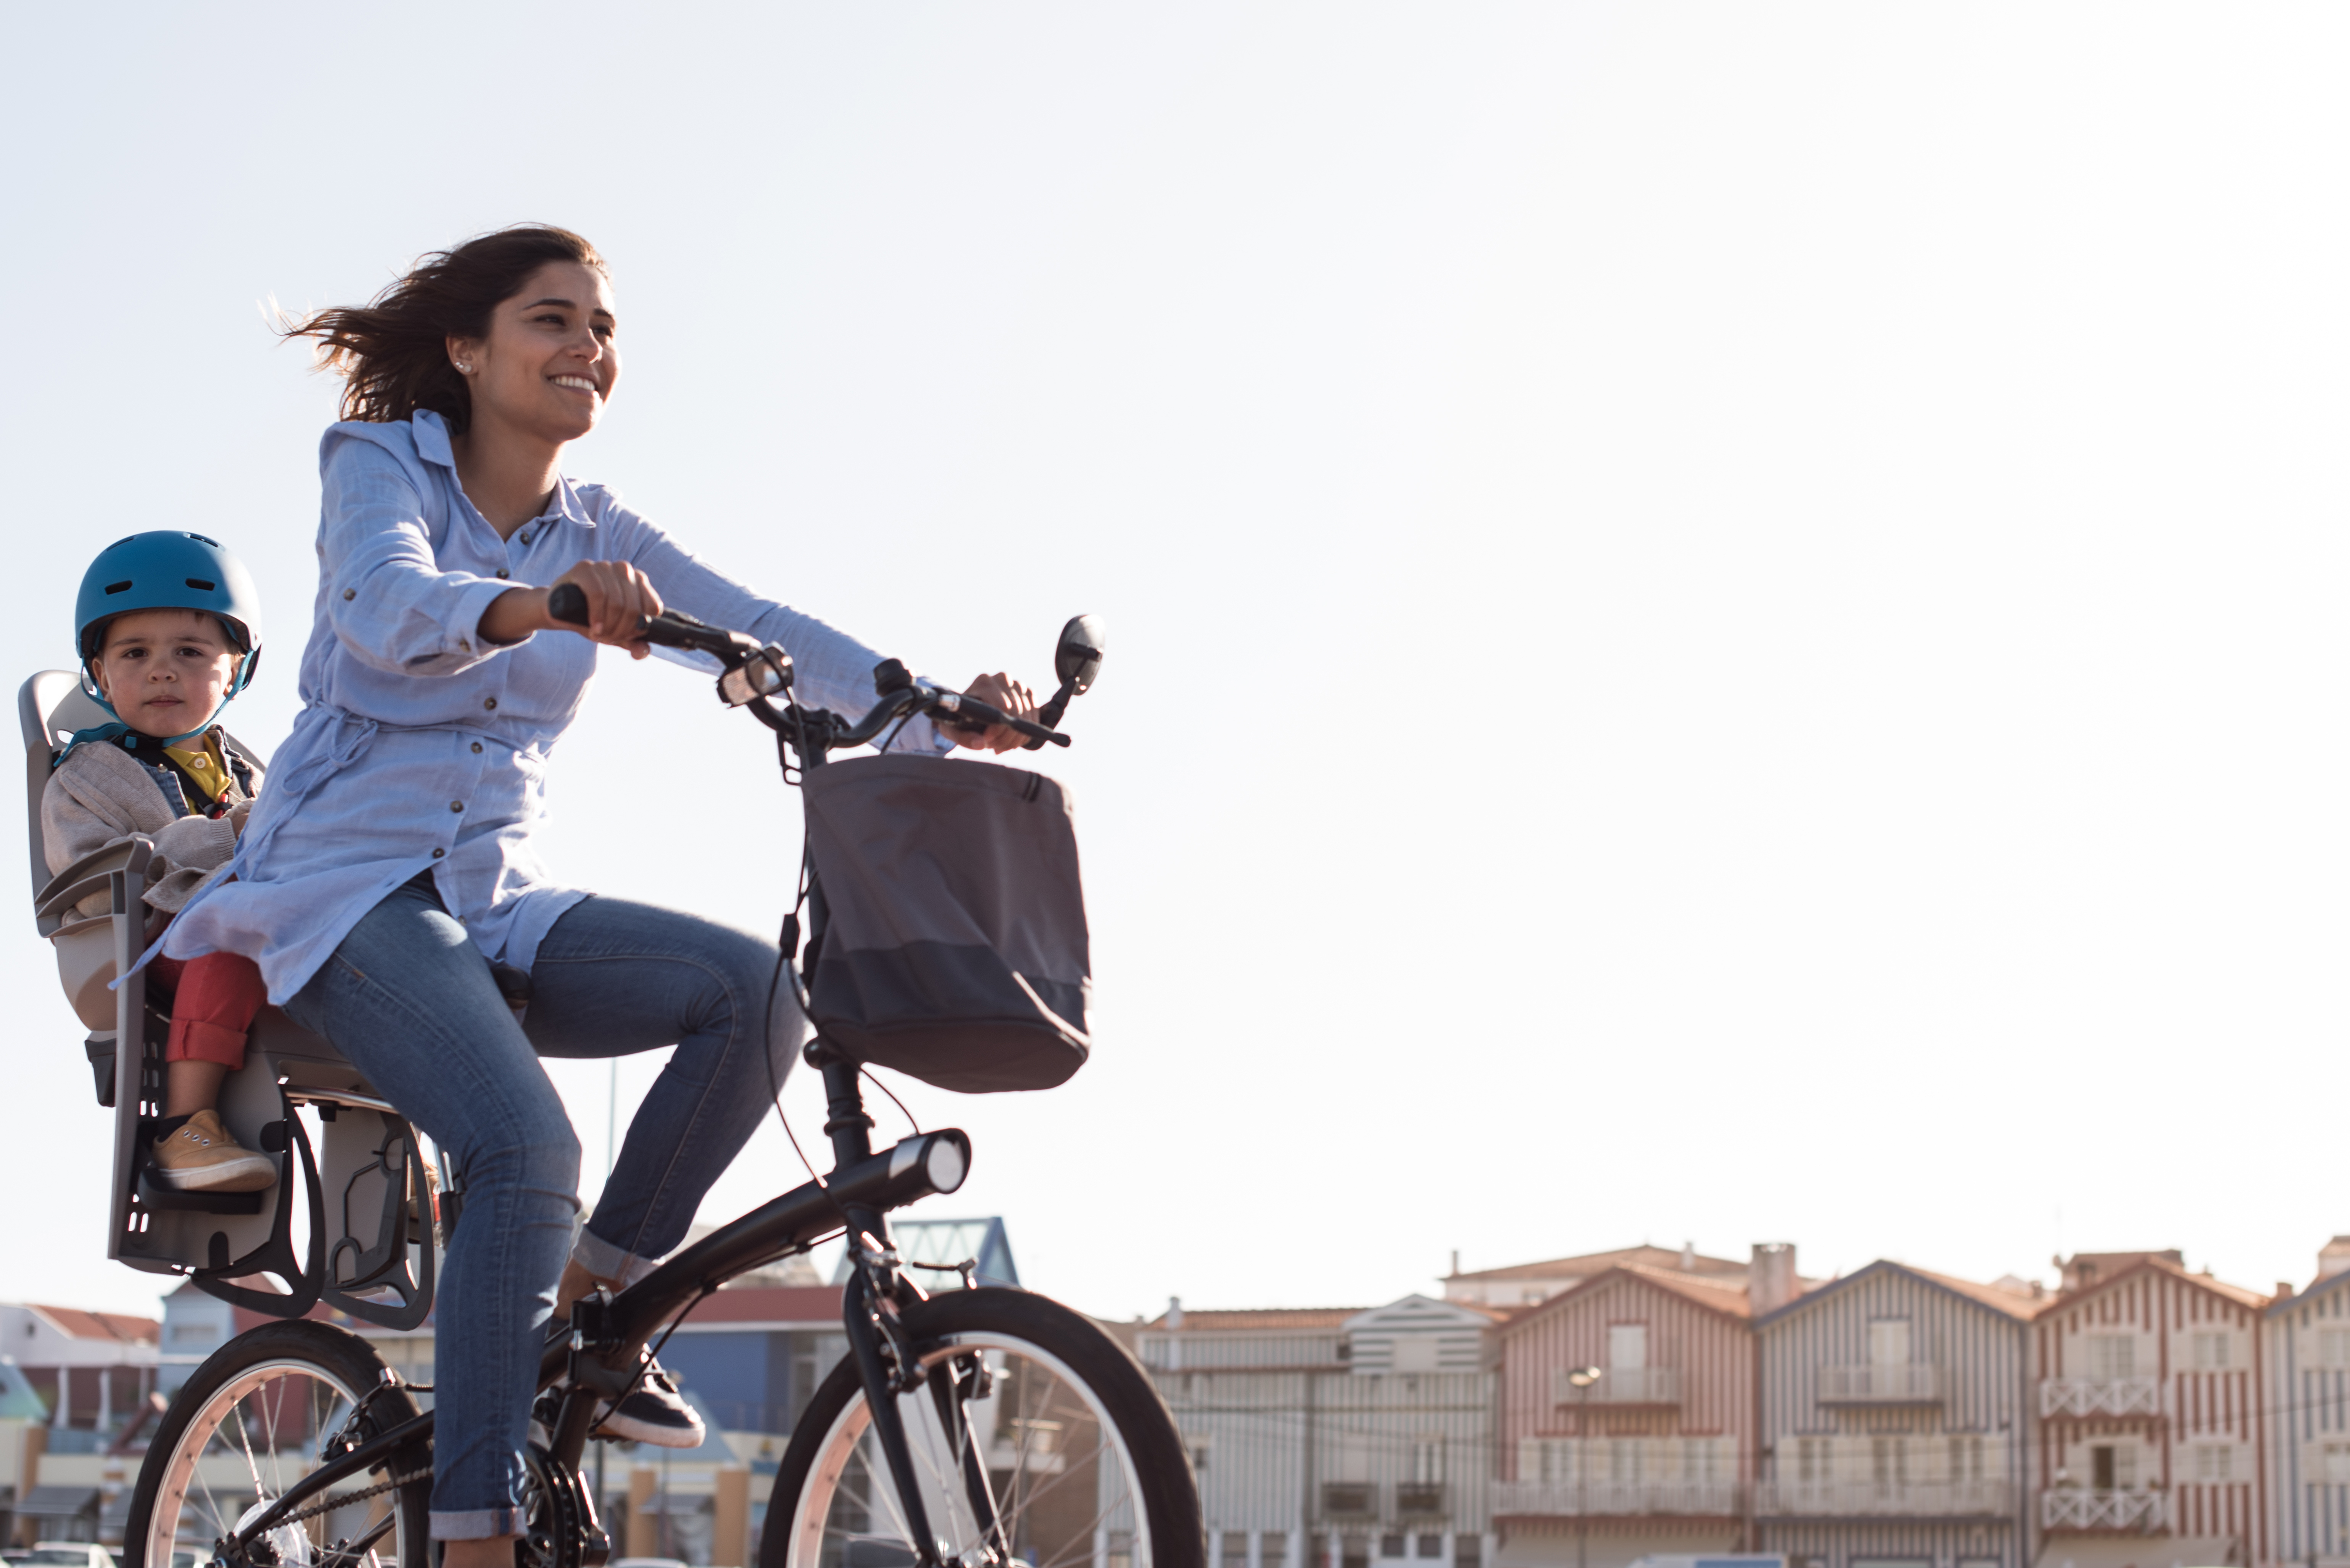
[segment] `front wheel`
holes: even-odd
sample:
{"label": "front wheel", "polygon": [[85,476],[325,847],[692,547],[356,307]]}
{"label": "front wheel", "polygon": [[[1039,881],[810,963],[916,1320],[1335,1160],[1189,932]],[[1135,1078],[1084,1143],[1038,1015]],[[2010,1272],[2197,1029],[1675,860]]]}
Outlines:
{"label": "front wheel", "polygon": [[[234,1338],[196,1369],[166,1410],[140,1470],[125,1530],[125,1568],[172,1568],[175,1553],[204,1563],[219,1542],[321,1464],[330,1451],[338,1453],[417,1414],[408,1390],[387,1383],[384,1365],[363,1339],[329,1324],[295,1320],[267,1324]],[[265,1554],[290,1568],[431,1568],[427,1536],[432,1451],[427,1439],[388,1455],[383,1465],[329,1490],[307,1515],[270,1531]]]}
{"label": "front wheel", "polygon": [[[1038,1568],[1204,1568],[1200,1508],[1188,1459],[1165,1407],[1137,1363],[1085,1318],[1043,1297],[1005,1289],[953,1291],[907,1310],[903,1322],[929,1378],[898,1401],[939,1562],[974,1563],[1014,1558]],[[877,1441],[862,1380],[852,1358],[838,1365],[812,1398],[782,1459],[766,1516],[759,1568],[909,1568],[919,1560],[899,1494]],[[983,1521],[992,1511],[999,1521],[993,1539]]]}

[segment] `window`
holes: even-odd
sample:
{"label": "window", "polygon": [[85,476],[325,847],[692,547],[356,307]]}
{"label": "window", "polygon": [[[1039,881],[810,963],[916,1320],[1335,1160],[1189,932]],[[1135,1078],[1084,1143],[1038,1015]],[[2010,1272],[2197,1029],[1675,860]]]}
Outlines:
{"label": "window", "polygon": [[1643,1324],[1615,1324],[1608,1327],[1608,1368],[1612,1371],[1641,1371],[1647,1367],[1647,1325]]}
{"label": "window", "polygon": [[1907,1438],[1899,1436],[1881,1436],[1871,1438],[1871,1479],[1880,1488],[1906,1486],[1908,1480],[1908,1443]]}
{"label": "window", "polygon": [[1833,1479],[1833,1455],[1832,1439],[1825,1437],[1808,1437],[1796,1439],[1796,1479],[1803,1483],[1825,1483]]}
{"label": "window", "polygon": [[1113,1531],[1108,1532],[1107,1546],[1107,1568],[1133,1568],[1134,1555],[1134,1538],[1131,1531]]}
{"label": "window", "polygon": [[2135,1336],[2124,1334],[2098,1334],[2085,1337],[2084,1347],[2086,1354],[2088,1376],[2094,1379],[2113,1380],[2135,1376]]}
{"label": "window", "polygon": [[1414,1537],[1415,1550],[1414,1554],[1417,1558],[1432,1561],[1440,1560],[1442,1555],[1442,1535],[1438,1533],[1420,1533]]}
{"label": "window", "polygon": [[1289,1536],[1285,1531],[1267,1531],[1260,1533],[1258,1540],[1261,1568],[1288,1568],[1289,1555]]}
{"label": "window", "polygon": [[2327,1367],[2340,1367],[2350,1366],[2350,1329],[2329,1328],[2319,1331],[2318,1337],[2319,1364]]}
{"label": "window", "polygon": [[1397,1373],[1430,1373],[1438,1369],[1440,1344],[1438,1335],[1415,1334],[1398,1336],[1391,1340],[1391,1370]]}
{"label": "window", "polygon": [[2234,1449],[2230,1446],[2210,1444],[2198,1447],[2195,1451],[2195,1478],[2197,1481],[2209,1484],[2228,1482],[2233,1480]]}
{"label": "window", "polygon": [[1418,1438],[1413,1444],[1409,1479],[1417,1483],[1441,1483],[1445,1479],[1446,1439],[1440,1436]]}
{"label": "window", "polygon": [[2192,1335],[2192,1366],[2197,1371],[2226,1370],[2230,1365],[2230,1336],[2223,1332],[2198,1332]]}
{"label": "window", "polygon": [[1479,1536],[1463,1532],[1455,1535],[1454,1568],[1482,1568],[1482,1542]]}
{"label": "window", "polygon": [[1981,1481],[1984,1477],[1983,1438],[1979,1434],[1956,1434],[1949,1438],[1949,1478],[1954,1482]]}
{"label": "window", "polygon": [[1701,1484],[1712,1482],[1722,1478],[1717,1475],[1717,1459],[1718,1446],[1714,1440],[1703,1438],[1683,1439],[1682,1449],[1682,1478],[1685,1481]]}
{"label": "window", "polygon": [[1643,1478],[1643,1459],[1646,1444],[1638,1439],[1615,1439],[1607,1442],[1607,1477],[1610,1481],[1620,1484],[1638,1483]]}
{"label": "window", "polygon": [[2137,1449],[2135,1445],[2100,1445],[2091,1449],[2091,1484],[2093,1489],[2101,1491],[2125,1491],[2136,1490]]}
{"label": "window", "polygon": [[1246,1568],[1249,1562],[1249,1539],[1246,1532],[1227,1532],[1222,1533],[1221,1558],[1222,1568]]}
{"label": "window", "polygon": [[1879,1318],[1870,1320],[1868,1326],[1869,1358],[1872,1366],[1899,1366],[1910,1365],[1911,1359],[1910,1324],[1908,1318]]}
{"label": "window", "polygon": [[1210,1468],[1211,1444],[1205,1438],[1191,1438],[1188,1443],[1191,1459],[1195,1475],[1204,1476]]}
{"label": "window", "polygon": [[1408,1538],[1400,1533],[1389,1533],[1381,1535],[1379,1554],[1381,1558],[1391,1560],[1403,1558],[1406,1554]]}
{"label": "window", "polygon": [[2327,1484],[2350,1484],[2350,1443],[2332,1442],[2323,1445],[2316,1468]]}

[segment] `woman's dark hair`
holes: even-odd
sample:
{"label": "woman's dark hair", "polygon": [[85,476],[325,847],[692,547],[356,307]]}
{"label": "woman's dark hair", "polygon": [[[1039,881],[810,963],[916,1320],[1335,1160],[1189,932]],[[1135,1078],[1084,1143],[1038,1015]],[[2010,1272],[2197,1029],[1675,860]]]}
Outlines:
{"label": "woman's dark hair", "polygon": [[592,245],[578,234],[554,226],[525,224],[481,234],[447,251],[430,253],[365,306],[328,308],[283,327],[283,337],[317,338],[319,368],[338,371],[347,378],[340,416],[348,421],[402,421],[422,408],[441,414],[452,433],[463,433],[470,423],[470,389],[448,358],[447,337],[485,337],[494,306],[518,293],[533,272],[551,262],[580,263],[609,276],[606,264]]}

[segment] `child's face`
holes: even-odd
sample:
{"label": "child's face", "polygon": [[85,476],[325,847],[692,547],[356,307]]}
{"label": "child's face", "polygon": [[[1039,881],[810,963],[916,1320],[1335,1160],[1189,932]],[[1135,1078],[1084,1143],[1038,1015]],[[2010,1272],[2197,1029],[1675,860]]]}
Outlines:
{"label": "child's face", "polygon": [[241,658],[218,620],[196,610],[157,609],[127,613],[109,622],[101,651],[91,666],[94,680],[125,724],[143,734],[162,739],[181,734],[208,722],[227,692]]}

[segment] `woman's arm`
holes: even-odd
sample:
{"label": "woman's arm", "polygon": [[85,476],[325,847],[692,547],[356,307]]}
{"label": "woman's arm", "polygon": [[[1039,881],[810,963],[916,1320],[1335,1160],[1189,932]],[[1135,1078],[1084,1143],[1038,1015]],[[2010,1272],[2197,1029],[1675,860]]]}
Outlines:
{"label": "woman's arm", "polygon": [[[823,621],[767,598],[723,574],[627,508],[608,504],[598,525],[609,531],[618,553],[644,576],[667,605],[708,622],[782,645],[792,655],[799,700],[810,706],[830,709],[853,720],[862,715],[877,700],[872,673],[883,656]],[[1025,742],[1009,729],[941,732],[920,719],[910,722],[894,743],[893,750],[941,752],[959,745],[1003,752]],[[971,687],[972,694],[1021,717],[1034,717],[1034,696],[1021,684],[999,675],[983,677]]]}
{"label": "woman's arm", "polygon": [[359,661],[387,672],[426,677],[453,675],[495,655],[502,644],[484,639],[479,625],[499,598],[516,590],[508,582],[471,573],[444,571],[438,566],[416,486],[396,458],[369,441],[346,435],[334,440],[322,462],[324,497],[319,548],[328,616],[338,640]]}

